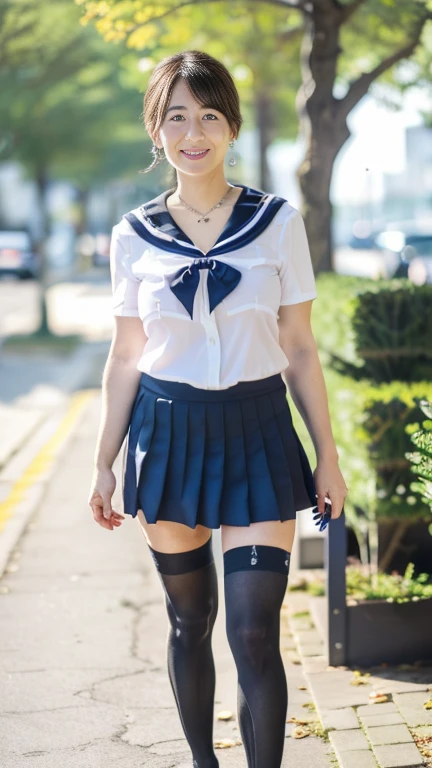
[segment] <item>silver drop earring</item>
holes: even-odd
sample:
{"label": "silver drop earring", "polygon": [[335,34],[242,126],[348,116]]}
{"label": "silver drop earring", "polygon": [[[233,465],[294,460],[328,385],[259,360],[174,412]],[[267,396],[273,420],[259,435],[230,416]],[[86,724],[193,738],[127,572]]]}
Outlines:
{"label": "silver drop earring", "polygon": [[163,158],[163,150],[162,148],[158,148],[157,146],[153,144],[151,151],[155,159],[162,160]]}
{"label": "silver drop earring", "polygon": [[[230,166],[232,166],[236,165],[236,159],[234,155],[232,155],[228,161]],[[235,144],[234,140],[229,143],[230,148],[232,148],[233,149]]]}

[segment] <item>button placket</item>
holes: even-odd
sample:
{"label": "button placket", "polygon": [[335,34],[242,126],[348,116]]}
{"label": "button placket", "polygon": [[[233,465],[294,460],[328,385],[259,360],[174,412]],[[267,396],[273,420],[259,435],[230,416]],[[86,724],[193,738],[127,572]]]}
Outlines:
{"label": "button placket", "polygon": [[208,270],[201,272],[199,299],[199,305],[200,309],[199,318],[206,334],[207,350],[207,382],[209,386],[218,386],[220,383],[220,365],[221,357],[220,342],[214,313],[209,313],[209,303],[207,286],[208,274]]}

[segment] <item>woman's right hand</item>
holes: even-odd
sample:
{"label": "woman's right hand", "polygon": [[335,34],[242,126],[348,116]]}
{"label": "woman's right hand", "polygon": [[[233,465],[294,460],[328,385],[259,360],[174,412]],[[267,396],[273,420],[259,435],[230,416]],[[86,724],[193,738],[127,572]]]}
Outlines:
{"label": "woman's right hand", "polygon": [[111,502],[116,486],[116,479],[113,471],[108,467],[103,469],[95,469],[92,480],[90,493],[88,503],[93,512],[93,516],[95,521],[104,528],[111,530],[115,527],[119,527],[124,519],[124,516],[116,512],[111,506]]}

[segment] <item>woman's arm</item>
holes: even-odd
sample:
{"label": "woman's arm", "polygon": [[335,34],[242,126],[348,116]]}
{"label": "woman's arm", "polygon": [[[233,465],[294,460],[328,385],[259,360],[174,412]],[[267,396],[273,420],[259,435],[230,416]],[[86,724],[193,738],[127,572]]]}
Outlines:
{"label": "woman's arm", "polygon": [[115,478],[112,467],[122,445],[128,429],[131,412],[139,384],[141,373],[136,366],[147,340],[143,330],[142,322],[139,317],[129,317],[115,316],[115,326],[113,338],[102,378],[102,399],[101,416],[94,457],[94,471],[89,501],[95,520],[103,527],[113,530],[113,525],[118,526],[124,518],[111,508],[111,499],[115,489]]}
{"label": "woman's arm", "polygon": [[312,300],[281,306],[279,310],[279,342],[289,361],[289,366],[284,372],[283,376],[293,400],[307,427],[316,451],[317,465],[314,476],[318,499],[318,511],[323,514],[326,494],[332,501],[332,519],[340,516],[348,489],[346,486],[338,464],[338,454],[332,431],[325,382],[316,344],[311,327],[311,316]]}

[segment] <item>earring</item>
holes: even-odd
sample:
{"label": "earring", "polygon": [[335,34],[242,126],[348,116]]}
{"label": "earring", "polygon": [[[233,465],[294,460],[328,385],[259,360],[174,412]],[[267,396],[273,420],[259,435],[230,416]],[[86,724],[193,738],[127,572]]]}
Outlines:
{"label": "earring", "polygon": [[163,157],[163,150],[162,148],[158,148],[157,146],[153,144],[151,151],[155,159],[159,161],[164,158]]}
{"label": "earring", "polygon": [[[230,166],[232,166],[236,165],[236,159],[234,154],[233,154],[228,161]],[[233,139],[229,144],[230,148],[234,148],[235,142]]]}

